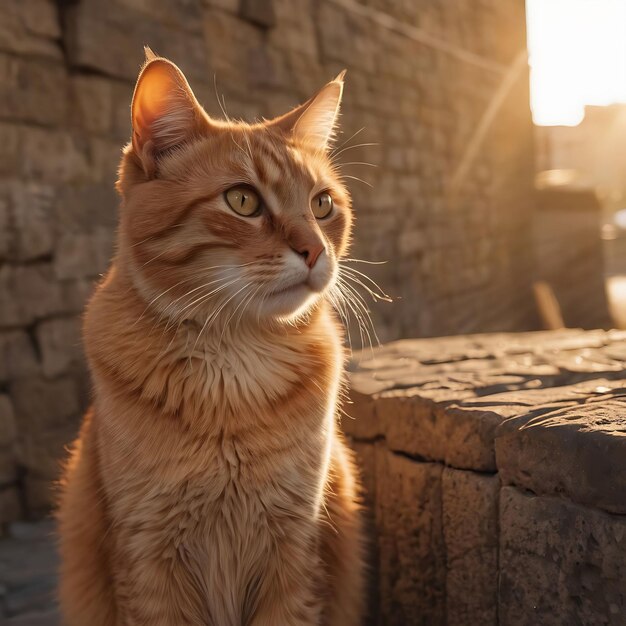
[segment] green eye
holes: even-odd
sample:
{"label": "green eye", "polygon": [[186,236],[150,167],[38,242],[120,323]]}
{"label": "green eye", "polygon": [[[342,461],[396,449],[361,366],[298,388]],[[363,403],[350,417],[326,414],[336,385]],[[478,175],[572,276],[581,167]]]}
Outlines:
{"label": "green eye", "polygon": [[242,186],[238,186],[230,189],[225,192],[225,198],[227,203],[231,209],[240,215],[248,217],[254,216],[260,212],[261,206],[261,200],[259,195],[251,188]]}
{"label": "green eye", "polygon": [[323,192],[314,197],[311,203],[311,209],[314,215],[318,219],[322,219],[329,216],[333,208],[333,202],[332,198],[328,192]]}

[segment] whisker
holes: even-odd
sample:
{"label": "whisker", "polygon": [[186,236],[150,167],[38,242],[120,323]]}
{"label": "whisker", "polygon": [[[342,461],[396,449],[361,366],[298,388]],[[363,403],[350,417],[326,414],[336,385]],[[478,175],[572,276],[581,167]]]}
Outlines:
{"label": "whisker", "polygon": [[369,323],[369,327],[371,329],[377,344],[380,346],[380,341],[378,337],[368,308],[362,297],[354,287],[343,281],[342,282],[343,286],[352,294],[353,294],[355,306],[359,309],[364,317],[364,329],[368,336],[371,350],[373,347],[373,343],[367,324],[365,324],[365,318]]}
{"label": "whisker", "polygon": [[364,143],[347,146],[337,152],[330,154],[333,161],[341,154],[349,150],[359,148],[359,147],[378,146],[379,144],[375,142],[367,142],[369,143]]}
{"label": "whisker", "polygon": [[194,310],[195,311],[199,306],[213,295],[214,295],[225,289],[239,280],[239,276],[235,278],[227,279],[220,279],[219,283],[225,280],[229,280],[226,284],[222,284],[217,287],[209,292],[202,295],[183,307],[178,313],[179,318],[183,312],[187,310],[195,304],[200,303]]}
{"label": "whisker", "polygon": [[[245,293],[241,300],[235,308],[227,319],[222,328],[222,330],[218,344],[218,348],[220,346],[225,332],[231,321],[239,309],[247,299],[247,297],[250,295]],[[250,282],[245,286],[247,287],[254,283]]]}
{"label": "whisker", "polygon": [[361,127],[347,139],[330,151],[330,157],[332,158],[335,153],[339,150],[341,149],[364,130],[365,130],[365,127]]}
{"label": "whisker", "polygon": [[366,185],[371,188],[373,188],[373,185],[366,181],[358,177],[353,176],[345,174],[341,174],[342,179],[343,178],[352,179],[356,181],[360,182]]}
{"label": "whisker", "polygon": [[[225,99],[223,103],[218,92],[216,75],[214,72],[214,89],[217,101],[222,113],[227,121],[231,123],[231,120],[225,109]],[[222,93],[222,100],[224,97]]]}
{"label": "whisker", "polygon": [[379,166],[378,165],[367,162],[363,162],[360,161],[356,162],[341,162],[337,164],[340,166],[357,165],[373,167],[373,168],[377,168]]}
{"label": "whisker", "polygon": [[340,260],[342,261],[340,262],[352,262],[368,264],[375,265],[379,265],[386,264],[389,262],[387,261],[374,261],[352,258],[345,258]]}
{"label": "whisker", "polygon": [[[344,272],[344,276],[347,278],[349,276],[355,281],[362,285],[372,296],[376,300],[381,300],[389,302],[392,302],[392,298],[382,290],[382,288],[370,277],[356,269],[348,266],[342,266],[340,263],[340,272]],[[361,277],[370,283],[376,291],[375,292],[358,278],[355,274]]]}

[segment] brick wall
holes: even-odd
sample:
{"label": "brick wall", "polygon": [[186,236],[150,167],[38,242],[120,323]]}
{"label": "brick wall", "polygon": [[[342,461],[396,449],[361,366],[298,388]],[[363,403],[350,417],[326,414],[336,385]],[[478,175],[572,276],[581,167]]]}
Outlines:
{"label": "brick wall", "polygon": [[[509,66],[525,45],[523,0],[465,0],[452,3],[419,1],[375,0],[358,4],[349,0],[57,0],[6,0],[0,22],[0,518],[35,516],[50,505],[49,481],[56,476],[64,445],[71,439],[90,392],[80,348],[79,314],[95,280],[106,268],[113,241],[117,201],[112,187],[121,147],[129,138],[129,104],[144,44],[179,63],[210,114],[221,115],[213,79],[230,115],[248,118],[278,114],[305,98],[344,67],[349,69],[343,120],[345,141],[364,127],[348,144],[378,143],[342,154],[345,163],[367,161],[378,166],[345,165],[345,173],[370,182],[372,188],[351,179],[357,215],[355,257],[390,261],[371,272],[396,302],[373,310],[380,338],[526,328],[534,324],[529,284],[532,152],[526,68],[517,77],[481,142],[471,140]],[[452,193],[450,185],[469,145],[475,147],[467,174]]]}

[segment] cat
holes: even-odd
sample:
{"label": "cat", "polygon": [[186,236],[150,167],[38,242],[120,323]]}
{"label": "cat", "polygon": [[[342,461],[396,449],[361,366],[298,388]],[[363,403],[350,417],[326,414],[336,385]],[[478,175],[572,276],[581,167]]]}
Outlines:
{"label": "cat", "polygon": [[342,72],[305,103],[280,117],[250,124],[210,118],[200,106],[178,66],[148,50],[132,100],[132,140],[124,149],[117,186],[122,198],[116,251],[110,268],[85,309],[84,340],[95,395],[65,469],[58,513],[61,561],[59,596],[62,612],[68,626],[277,626],[306,625],[349,626],[361,623],[364,609],[364,543],[357,474],[352,456],[337,427],[338,398],[343,386],[343,332],[331,304],[340,259],[347,253],[353,219],[350,195],[330,157],[345,79]]}

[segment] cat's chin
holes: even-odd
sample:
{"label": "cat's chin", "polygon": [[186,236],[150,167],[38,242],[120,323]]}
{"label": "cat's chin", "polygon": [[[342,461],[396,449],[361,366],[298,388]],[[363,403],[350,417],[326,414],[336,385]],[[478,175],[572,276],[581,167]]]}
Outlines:
{"label": "cat's chin", "polygon": [[299,283],[274,292],[264,299],[262,306],[264,314],[277,319],[291,319],[305,312],[321,294],[316,292],[306,283]]}

